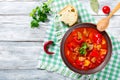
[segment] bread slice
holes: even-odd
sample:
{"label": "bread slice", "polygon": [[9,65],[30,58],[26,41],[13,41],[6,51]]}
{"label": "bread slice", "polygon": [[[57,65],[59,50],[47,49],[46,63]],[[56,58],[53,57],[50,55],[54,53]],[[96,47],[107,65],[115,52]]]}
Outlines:
{"label": "bread slice", "polygon": [[60,20],[66,24],[70,26],[74,25],[77,21],[78,19],[78,14],[77,10],[74,6],[70,5],[67,5],[66,7],[61,10],[58,14],[60,15]]}

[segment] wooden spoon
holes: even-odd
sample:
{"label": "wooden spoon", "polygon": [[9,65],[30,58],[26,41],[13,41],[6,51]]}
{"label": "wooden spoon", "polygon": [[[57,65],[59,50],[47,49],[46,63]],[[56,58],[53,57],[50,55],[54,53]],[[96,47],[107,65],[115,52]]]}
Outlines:
{"label": "wooden spoon", "polygon": [[97,24],[97,28],[99,31],[103,31],[108,27],[110,18],[112,17],[114,13],[120,9],[120,1],[117,5],[112,11],[109,15],[108,17],[107,15],[107,17],[100,20]]}

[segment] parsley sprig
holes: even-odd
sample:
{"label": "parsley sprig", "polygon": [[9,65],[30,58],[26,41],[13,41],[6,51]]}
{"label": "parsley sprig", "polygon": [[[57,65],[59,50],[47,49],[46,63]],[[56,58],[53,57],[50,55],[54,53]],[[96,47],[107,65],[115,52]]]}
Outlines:
{"label": "parsley sprig", "polygon": [[42,5],[38,6],[34,9],[31,11],[30,15],[32,18],[31,24],[31,28],[38,28],[39,26],[39,22],[44,22],[49,18],[47,17],[51,10],[49,6],[49,5],[52,1],[53,0],[48,0],[48,1],[43,3]]}
{"label": "parsley sprig", "polygon": [[85,43],[82,43],[82,45],[80,49],[79,50],[79,51],[81,55],[85,55],[87,53],[86,49],[88,48],[87,43],[83,42]]}

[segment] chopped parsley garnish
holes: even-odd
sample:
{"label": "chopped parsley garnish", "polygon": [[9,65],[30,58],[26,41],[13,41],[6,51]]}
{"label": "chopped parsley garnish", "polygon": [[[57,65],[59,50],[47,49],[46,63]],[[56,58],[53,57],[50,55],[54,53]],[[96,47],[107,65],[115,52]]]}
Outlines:
{"label": "chopped parsley garnish", "polygon": [[50,9],[49,4],[53,1],[51,0],[46,1],[48,2],[44,2],[41,6],[37,6],[36,8],[31,11],[30,15],[32,18],[31,24],[31,28],[38,28],[39,26],[39,22],[45,22],[48,18],[47,19],[47,14],[49,14],[51,10]]}
{"label": "chopped parsley garnish", "polygon": [[82,45],[79,51],[81,55],[85,55],[87,53],[86,49],[88,48],[87,43],[83,42],[85,43],[82,43]]}

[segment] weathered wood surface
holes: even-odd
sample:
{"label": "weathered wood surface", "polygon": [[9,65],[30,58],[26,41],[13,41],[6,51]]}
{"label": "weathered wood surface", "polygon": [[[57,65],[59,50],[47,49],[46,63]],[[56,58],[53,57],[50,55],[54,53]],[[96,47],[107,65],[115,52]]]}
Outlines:
{"label": "weathered wood surface", "polygon": [[[43,40],[45,36],[42,34],[45,34],[46,29],[49,27],[51,26],[48,26],[48,23],[44,24],[46,23],[40,23],[40,25],[39,29],[31,29],[30,26],[30,22],[31,18],[28,16],[21,15],[19,16],[15,15],[17,16],[0,16],[0,29],[1,27],[0,32],[0,41],[43,41]],[[115,35],[113,34],[117,34],[120,33],[119,31],[120,29],[119,21],[120,23],[120,18],[119,16],[115,16],[113,17],[112,18],[110,22],[109,27],[109,29],[108,27],[109,32],[114,33],[112,34],[117,38],[119,37],[120,39],[120,35]],[[100,19],[106,17],[104,16],[94,16],[97,21],[100,20]]]}
{"label": "weathered wood surface", "polygon": [[66,80],[65,77],[62,76],[52,72],[48,72],[44,70],[40,70],[42,71],[34,69],[32,70],[0,70],[0,80]]}
{"label": "weathered wood surface", "polygon": [[36,66],[38,63],[40,52],[40,46],[42,46],[42,42],[0,42],[0,64],[3,64],[1,65],[0,65],[0,69],[36,69]]}
{"label": "weathered wood surface", "polygon": [[[14,2],[9,1],[11,2],[3,2],[5,1],[0,2],[0,11],[1,9],[0,14],[7,15],[5,14],[9,15],[13,14],[16,15],[20,15],[25,14],[23,15],[28,15],[31,10],[41,3],[41,0],[40,2],[36,1],[38,2],[34,1],[34,2],[27,0],[24,2],[20,1],[20,2],[17,0],[12,1]],[[99,0],[100,3],[99,12],[98,14],[94,13],[90,7],[90,4],[88,0],[79,0],[82,4],[83,2],[83,6],[86,7],[88,8],[86,8],[89,12],[90,13],[94,15],[105,15],[102,11],[102,7],[105,5],[109,5],[111,9],[115,8],[113,7],[116,6],[117,3],[120,2],[119,0],[108,0],[110,1],[104,0]],[[120,15],[120,11],[119,11],[114,15]],[[28,1],[30,2],[25,2]]]}
{"label": "weathered wood surface", "polygon": [[[42,23],[40,24],[40,28],[36,29],[31,29],[29,24],[31,19],[29,16],[29,12],[35,7],[41,3],[41,1],[46,1],[44,0],[0,0],[0,80],[69,80],[71,79],[62,76],[55,73],[49,72],[42,70],[37,70],[37,65],[39,60],[40,52],[40,46],[42,46],[43,40],[45,36],[45,30],[49,27],[48,23]],[[78,0],[85,6],[83,7],[87,7],[88,11],[94,16],[97,21],[106,16],[101,10],[104,5],[109,5],[113,10],[113,8],[120,0],[99,0],[100,5],[99,12],[98,14],[94,13],[91,9],[90,7],[89,0]],[[120,9],[111,20],[109,26],[110,27],[106,30],[108,31],[113,35],[120,41],[120,18]]]}

